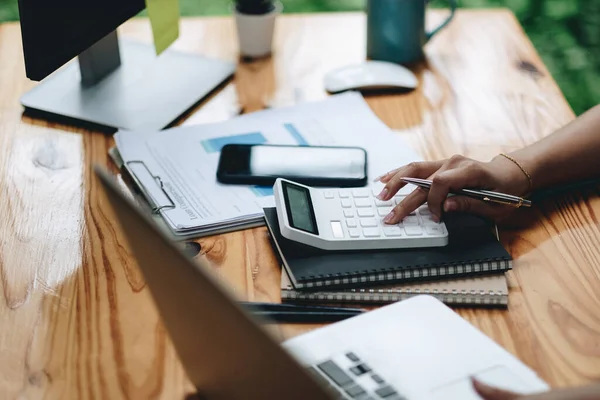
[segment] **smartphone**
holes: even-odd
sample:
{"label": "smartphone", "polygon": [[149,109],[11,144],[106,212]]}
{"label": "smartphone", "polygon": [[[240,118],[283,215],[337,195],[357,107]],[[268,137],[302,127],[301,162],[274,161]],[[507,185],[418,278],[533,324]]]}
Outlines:
{"label": "smartphone", "polygon": [[222,148],[217,171],[217,180],[222,183],[233,184],[245,184],[267,186],[272,186],[277,178],[280,177],[310,186],[345,187],[358,187],[367,185],[367,154],[364,149],[356,147],[274,145],[262,144],[258,145],[238,144],[227,144]]}

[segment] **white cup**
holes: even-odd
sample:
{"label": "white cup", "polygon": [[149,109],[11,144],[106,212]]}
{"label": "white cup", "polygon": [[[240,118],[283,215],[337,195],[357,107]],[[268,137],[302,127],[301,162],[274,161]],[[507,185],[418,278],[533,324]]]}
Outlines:
{"label": "white cup", "polygon": [[276,18],[281,12],[284,6],[279,2],[275,2],[275,7],[270,13],[258,15],[248,14],[243,14],[237,11],[236,6],[232,7],[234,11],[240,54],[246,57],[260,57],[268,55],[272,52],[272,46],[273,36]]}

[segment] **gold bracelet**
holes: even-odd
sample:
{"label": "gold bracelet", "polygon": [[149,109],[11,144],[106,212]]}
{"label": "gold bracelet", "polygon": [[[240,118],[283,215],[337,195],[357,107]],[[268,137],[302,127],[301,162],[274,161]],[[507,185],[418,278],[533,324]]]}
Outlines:
{"label": "gold bracelet", "polygon": [[532,186],[533,188],[532,179],[530,175],[524,168],[520,163],[510,156],[504,153],[500,153],[499,155],[502,156],[511,161],[516,165],[518,166],[518,167],[528,179],[528,188],[527,193],[531,192]]}

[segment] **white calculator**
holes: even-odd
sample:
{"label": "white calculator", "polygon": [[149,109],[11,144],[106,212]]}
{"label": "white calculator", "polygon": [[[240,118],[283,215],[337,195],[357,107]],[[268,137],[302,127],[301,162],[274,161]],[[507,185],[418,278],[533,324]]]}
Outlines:
{"label": "white calculator", "polygon": [[444,223],[434,222],[426,205],[422,206],[398,224],[388,225],[382,220],[404,196],[397,196],[387,201],[378,200],[372,188],[350,188],[346,189],[314,188],[283,179],[277,178],[274,187],[274,191],[277,215],[282,236],[288,239],[325,250],[347,250],[434,247],[448,245],[448,232]]}

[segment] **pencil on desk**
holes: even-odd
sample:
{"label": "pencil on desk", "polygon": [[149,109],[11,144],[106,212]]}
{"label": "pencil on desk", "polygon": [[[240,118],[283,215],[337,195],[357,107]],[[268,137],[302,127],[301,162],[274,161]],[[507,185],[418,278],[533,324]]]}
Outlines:
{"label": "pencil on desk", "polygon": [[304,312],[282,311],[253,311],[252,316],[261,317],[277,323],[319,323],[334,322],[350,318],[361,314],[362,313],[350,312]]}
{"label": "pencil on desk", "polygon": [[293,311],[297,312],[302,311],[327,312],[342,312],[361,313],[365,311],[364,309],[358,308],[335,307],[325,306],[301,305],[291,304],[256,302],[240,302],[240,305],[253,310],[274,311]]}

